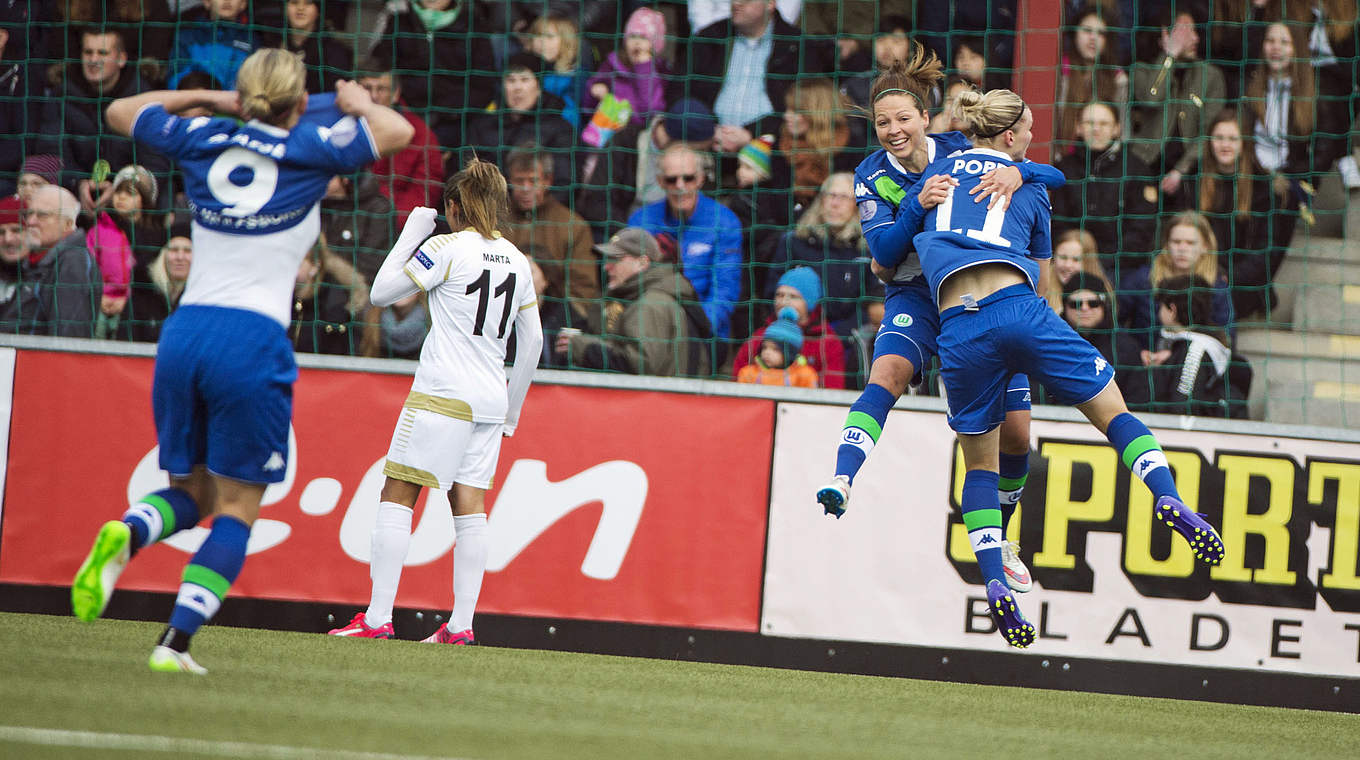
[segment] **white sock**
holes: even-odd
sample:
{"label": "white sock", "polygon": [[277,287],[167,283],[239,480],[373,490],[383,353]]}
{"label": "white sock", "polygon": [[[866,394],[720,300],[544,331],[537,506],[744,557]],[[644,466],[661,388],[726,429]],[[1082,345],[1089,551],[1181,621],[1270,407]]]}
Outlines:
{"label": "white sock", "polygon": [[486,533],[486,514],[480,513],[454,517],[456,536],[454,551],[454,573],[453,578],[454,604],[448,624],[448,630],[455,633],[472,628],[472,622],[483,579],[488,557],[488,545]]}
{"label": "white sock", "polygon": [[403,566],[409,548],[413,509],[393,502],[382,502],[379,507],[371,539],[370,577],[372,582],[371,601],[365,615],[366,623],[371,627],[379,627],[391,621],[393,609]]}

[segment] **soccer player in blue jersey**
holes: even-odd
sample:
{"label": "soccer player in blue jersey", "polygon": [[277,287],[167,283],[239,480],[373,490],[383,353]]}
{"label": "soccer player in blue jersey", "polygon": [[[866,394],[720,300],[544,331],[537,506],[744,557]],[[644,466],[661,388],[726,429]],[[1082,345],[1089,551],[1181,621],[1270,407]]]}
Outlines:
{"label": "soccer player in blue jersey", "polygon": [[[916,375],[924,372],[935,353],[938,319],[910,239],[895,222],[900,204],[923,170],[936,159],[972,147],[967,137],[959,132],[926,134],[929,117],[925,104],[932,90],[943,77],[939,60],[915,44],[909,61],[893,65],[876,79],[871,90],[873,126],[882,148],[861,162],[855,173],[855,193],[875,272],[887,281],[884,318],[874,344],[874,355],[866,388],[851,408],[842,431],[833,480],[816,493],[827,514],[842,515],[847,505],[853,480],[880,436],[889,411]],[[1005,506],[1007,523],[1019,502],[1028,470],[1030,394],[1026,378],[1017,376],[1007,395],[1007,418],[1002,430],[1002,475],[999,498]],[[997,169],[973,190],[981,208],[988,208],[1015,191],[1025,181],[1039,181],[1055,188],[1066,181],[1059,169],[1037,164],[1023,163]],[[1016,591],[1027,592],[1033,585],[1014,543],[1004,542],[1006,576]]]}
{"label": "soccer player in blue jersey", "polygon": [[1167,460],[1147,426],[1129,414],[1110,367],[1100,353],[1063,321],[1037,292],[1051,255],[1050,208],[1047,195],[1036,185],[1022,186],[1010,199],[987,208],[973,203],[967,194],[990,170],[1022,160],[1031,139],[1032,115],[1019,96],[1007,89],[985,93],[966,92],[958,100],[958,112],[974,135],[974,148],[934,162],[911,189],[896,223],[908,234],[913,233],[916,250],[940,315],[939,353],[949,409],[949,424],[958,434],[966,469],[961,501],[964,521],[987,588],[989,606],[1001,632],[1014,647],[1031,645],[1036,631],[1017,608],[1002,569],[1002,521],[997,494],[999,428],[1005,416],[1004,396],[1008,381],[1017,372],[1037,379],[1061,402],[1076,406],[1110,441],[1125,463],[1155,496],[1154,514],[1187,540],[1196,557],[1210,566],[1221,562],[1225,549],[1214,527],[1180,500]]}
{"label": "soccer player in blue jersey", "polygon": [[[413,130],[400,114],[373,103],[362,86],[343,80],[336,85],[334,119],[298,121],[307,109],[304,66],[299,58],[279,48],[255,51],[239,68],[235,91],[155,91],[113,101],[106,114],[110,127],[178,160],[190,201],[195,261],[178,308],[165,324],[157,352],[152,397],[161,466],[169,474],[170,486],[145,496],[118,520],[105,523],[72,583],[73,612],[81,620],[93,620],[103,613],[119,575],[135,552],[210,517],[211,532],[186,566],[169,624],[149,658],[152,671],[207,673],[188,653],[190,638],[213,616],[244,563],[250,531],[267,484],[283,481],[288,465],[288,434],[297,368],[286,331],[296,270],[320,233],[319,205],[331,176],[350,173],[380,157],[403,149]],[[245,119],[177,116],[177,112],[203,107]]]}

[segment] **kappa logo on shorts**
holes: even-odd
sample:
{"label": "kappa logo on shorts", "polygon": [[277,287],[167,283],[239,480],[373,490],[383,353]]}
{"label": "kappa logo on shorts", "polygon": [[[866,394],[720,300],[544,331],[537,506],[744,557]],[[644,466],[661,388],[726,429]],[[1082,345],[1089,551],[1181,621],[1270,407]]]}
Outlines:
{"label": "kappa logo on shorts", "polygon": [[1098,376],[1105,370],[1107,363],[1104,358],[1100,357],[1096,357],[1094,361],[1095,365],[1095,371]]}
{"label": "kappa logo on shorts", "polygon": [[893,325],[900,327],[908,327],[912,325],[914,321],[910,314],[898,314],[893,319]]}
{"label": "kappa logo on shorts", "polygon": [[273,451],[262,467],[263,471],[275,471],[283,469],[286,465],[285,460],[281,452]]}
{"label": "kappa logo on shorts", "polygon": [[433,262],[423,251],[417,250],[417,251],[414,257],[417,262],[419,262],[424,269],[429,270],[433,268],[434,264]]}

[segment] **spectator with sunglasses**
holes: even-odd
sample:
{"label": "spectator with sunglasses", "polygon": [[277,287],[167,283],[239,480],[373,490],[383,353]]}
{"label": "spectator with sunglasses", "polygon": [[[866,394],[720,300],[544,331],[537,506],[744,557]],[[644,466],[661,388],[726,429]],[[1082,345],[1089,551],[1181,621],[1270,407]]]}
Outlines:
{"label": "spectator with sunglasses", "polygon": [[1127,332],[1116,328],[1114,296],[1106,278],[1100,274],[1082,269],[1071,274],[1061,287],[1061,315],[1076,331],[1099,351],[1101,355],[1115,370],[1116,382],[1129,406],[1146,404],[1149,400],[1148,382],[1136,382],[1142,365],[1139,341]]}
{"label": "spectator with sunglasses", "polygon": [[684,144],[674,144],[663,152],[659,166],[658,182],[666,193],[665,199],[642,207],[629,218],[629,226],[640,227],[654,234],[667,233],[676,239],[679,264],[698,296],[715,338],[729,338],[731,313],[740,295],[743,266],[741,225],[735,214],[701,191],[708,178],[698,152]]}

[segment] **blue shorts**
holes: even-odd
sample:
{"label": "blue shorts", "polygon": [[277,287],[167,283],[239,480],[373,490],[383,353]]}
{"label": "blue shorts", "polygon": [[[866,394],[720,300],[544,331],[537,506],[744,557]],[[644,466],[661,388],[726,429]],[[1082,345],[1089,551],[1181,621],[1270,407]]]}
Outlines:
{"label": "blue shorts", "polygon": [[951,428],[962,434],[983,434],[1001,423],[1008,408],[1009,387],[1015,374],[1023,372],[1038,380],[1061,404],[1078,405],[1095,397],[1114,379],[1114,372],[1098,351],[1078,334],[1026,285],[1012,285],[982,299],[977,310],[968,311],[962,306],[949,308],[941,316],[942,330],[939,340],[941,375],[947,394]]}
{"label": "blue shorts", "polygon": [[[932,298],[926,277],[920,275],[904,285],[890,284],[886,286],[885,309],[883,321],[875,338],[873,361],[884,355],[902,356],[912,363],[916,374],[912,382],[917,383],[929,367],[929,362],[937,353],[937,341],[940,331],[940,324],[938,308]],[[1023,375],[1016,375],[1010,382],[1005,395],[1005,412],[1031,409],[1031,394],[1028,379]]]}
{"label": "blue shorts", "polygon": [[875,337],[873,361],[884,355],[900,356],[911,362],[918,378],[928,369],[930,361],[937,354],[937,339],[940,331],[938,309],[934,303],[925,277],[919,276],[904,284],[890,284],[886,286],[883,320]]}
{"label": "blue shorts", "polygon": [[292,407],[292,386],[298,375],[293,349],[282,326],[269,317],[247,310],[210,306],[189,305],[178,308],[165,322],[157,351],[152,396],[161,468],[178,477],[190,474],[195,466],[204,465],[214,474],[249,483],[274,483],[284,480],[288,462],[288,436]]}

